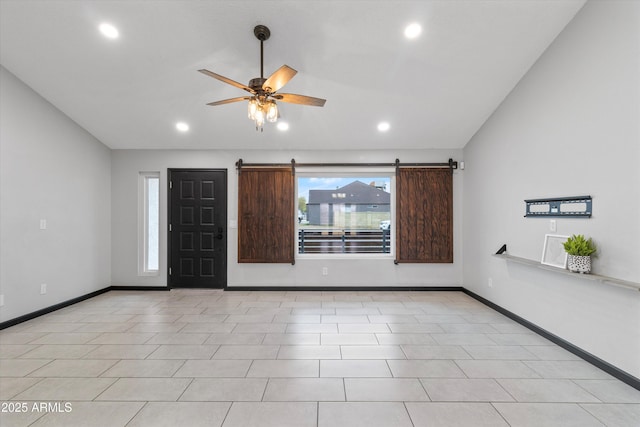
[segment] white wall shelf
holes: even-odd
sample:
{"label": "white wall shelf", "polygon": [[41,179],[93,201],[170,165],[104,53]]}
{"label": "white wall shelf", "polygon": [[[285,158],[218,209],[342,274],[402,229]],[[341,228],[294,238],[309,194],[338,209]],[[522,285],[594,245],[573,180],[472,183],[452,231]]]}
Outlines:
{"label": "white wall shelf", "polygon": [[594,274],[583,274],[570,272],[569,270],[559,268],[542,264],[537,261],[502,253],[503,254],[494,254],[493,256],[509,261],[534,267],[548,271],[550,271],[580,279],[595,281],[603,283],[635,290],[640,292],[640,283],[633,282],[602,275]]}

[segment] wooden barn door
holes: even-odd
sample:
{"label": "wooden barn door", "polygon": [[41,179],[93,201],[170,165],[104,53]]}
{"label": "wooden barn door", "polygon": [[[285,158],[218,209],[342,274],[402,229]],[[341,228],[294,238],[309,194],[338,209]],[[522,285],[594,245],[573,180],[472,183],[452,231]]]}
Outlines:
{"label": "wooden barn door", "polygon": [[294,192],[294,176],[291,168],[243,168],[239,171],[238,196],[238,263],[295,263],[295,246],[296,198]]}
{"label": "wooden barn door", "polygon": [[396,261],[410,263],[453,263],[453,181],[451,169],[413,168],[399,168],[397,173],[396,186],[397,201],[396,212],[397,221],[396,254]]}

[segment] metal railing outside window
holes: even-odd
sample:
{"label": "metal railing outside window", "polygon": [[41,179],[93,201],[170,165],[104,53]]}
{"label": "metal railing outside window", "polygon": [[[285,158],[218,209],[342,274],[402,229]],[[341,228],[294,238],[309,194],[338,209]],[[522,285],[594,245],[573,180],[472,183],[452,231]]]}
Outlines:
{"label": "metal railing outside window", "polygon": [[354,229],[326,228],[300,228],[298,232],[298,254],[311,254],[326,253],[330,254],[349,253],[390,253],[390,230]]}

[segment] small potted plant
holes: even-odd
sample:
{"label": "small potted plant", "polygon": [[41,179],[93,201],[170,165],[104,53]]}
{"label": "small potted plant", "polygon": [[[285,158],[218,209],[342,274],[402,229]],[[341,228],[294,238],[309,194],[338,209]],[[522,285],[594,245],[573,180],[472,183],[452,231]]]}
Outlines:
{"label": "small potted plant", "polygon": [[591,255],[596,252],[596,247],[591,238],[587,239],[582,235],[571,235],[563,245],[565,250],[568,254],[568,269],[572,272],[585,273],[587,274],[591,272]]}

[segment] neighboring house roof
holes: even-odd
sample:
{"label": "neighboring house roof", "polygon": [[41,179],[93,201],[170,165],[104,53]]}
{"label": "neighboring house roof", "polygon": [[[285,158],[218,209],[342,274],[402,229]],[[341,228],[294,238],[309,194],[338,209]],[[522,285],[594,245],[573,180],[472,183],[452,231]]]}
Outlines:
{"label": "neighboring house roof", "polygon": [[390,194],[371,185],[369,185],[357,180],[340,188],[332,190],[309,190],[309,199],[308,204],[320,204],[324,203],[343,204],[390,204]]}

